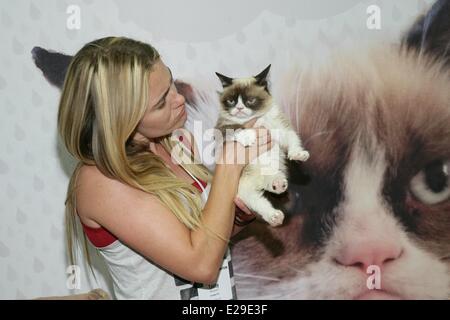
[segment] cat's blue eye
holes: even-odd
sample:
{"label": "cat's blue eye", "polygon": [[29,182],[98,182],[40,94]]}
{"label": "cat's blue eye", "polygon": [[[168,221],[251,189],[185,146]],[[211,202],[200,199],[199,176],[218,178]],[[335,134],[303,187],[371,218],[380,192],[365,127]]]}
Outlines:
{"label": "cat's blue eye", "polygon": [[235,100],[233,99],[229,99],[226,101],[228,105],[232,105],[231,106],[235,104]]}
{"label": "cat's blue eye", "polygon": [[252,105],[256,103],[256,98],[252,97],[250,98],[248,98],[246,102],[248,103],[246,104]]}

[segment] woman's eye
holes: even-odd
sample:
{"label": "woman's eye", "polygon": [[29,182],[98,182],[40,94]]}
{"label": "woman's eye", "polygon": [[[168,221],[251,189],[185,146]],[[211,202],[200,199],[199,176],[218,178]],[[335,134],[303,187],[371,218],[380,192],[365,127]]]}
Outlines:
{"label": "woman's eye", "polygon": [[252,97],[253,98],[248,98],[247,100],[247,104],[250,104],[251,105],[255,103],[256,102],[256,98]]}
{"label": "woman's eye", "polygon": [[421,202],[428,205],[435,205],[450,199],[450,160],[446,162],[438,160],[430,164],[423,169],[411,180],[410,189],[413,195]]}

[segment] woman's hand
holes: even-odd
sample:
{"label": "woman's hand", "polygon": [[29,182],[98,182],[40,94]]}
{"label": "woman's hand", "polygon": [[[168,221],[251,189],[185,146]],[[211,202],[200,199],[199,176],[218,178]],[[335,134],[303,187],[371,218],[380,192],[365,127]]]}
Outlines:
{"label": "woman's hand", "polygon": [[243,228],[252,222],[256,219],[256,212],[250,210],[238,196],[236,196],[234,200],[235,206],[235,215],[234,224],[233,228],[232,235],[233,236],[240,232]]}
{"label": "woman's hand", "polygon": [[237,141],[227,141],[223,144],[219,159],[220,164],[236,166],[240,171],[247,165],[263,153],[269,151],[272,147],[272,143],[270,133],[270,131],[264,127],[259,127],[253,128],[253,126],[257,120],[256,118],[244,124],[244,127],[251,130],[255,130],[256,136],[256,143],[249,146],[245,146]]}
{"label": "woman's hand", "polygon": [[252,218],[257,215],[256,214],[254,211],[250,210],[238,196],[236,196],[234,200],[234,204],[235,203],[237,208],[239,209],[245,214],[249,216],[249,218]]}

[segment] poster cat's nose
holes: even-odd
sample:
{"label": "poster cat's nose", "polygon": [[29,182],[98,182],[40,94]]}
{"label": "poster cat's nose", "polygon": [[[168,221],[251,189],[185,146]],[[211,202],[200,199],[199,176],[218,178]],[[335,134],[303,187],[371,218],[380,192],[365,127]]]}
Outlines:
{"label": "poster cat's nose", "polygon": [[385,238],[379,238],[377,239],[373,238],[371,239],[366,239],[359,241],[355,241],[351,243],[347,243],[339,252],[335,259],[338,264],[348,267],[354,267],[362,269],[363,272],[366,272],[369,266],[374,265],[380,267],[380,270],[386,264],[399,258],[403,254],[403,249],[401,245],[393,239]]}

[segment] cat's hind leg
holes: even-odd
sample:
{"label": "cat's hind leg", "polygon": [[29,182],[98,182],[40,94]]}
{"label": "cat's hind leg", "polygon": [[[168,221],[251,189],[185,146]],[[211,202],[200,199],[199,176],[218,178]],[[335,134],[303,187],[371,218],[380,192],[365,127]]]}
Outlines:
{"label": "cat's hind leg", "polygon": [[[242,177],[239,184],[238,195],[239,197],[250,210],[254,211],[260,215],[264,220],[272,226],[277,226],[281,225],[284,219],[284,213],[280,210],[275,209],[272,205],[268,199],[263,196],[263,185],[259,186],[255,183],[255,177]],[[264,177],[256,177],[259,180]]]}
{"label": "cat's hind leg", "polygon": [[268,175],[264,176],[265,180],[265,190],[276,194],[280,194],[286,191],[288,187],[288,181],[286,175],[281,172],[278,173],[274,175]]}

